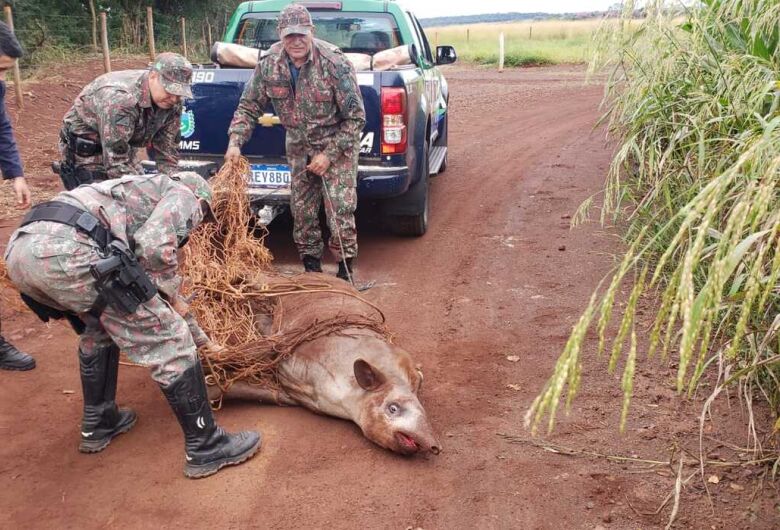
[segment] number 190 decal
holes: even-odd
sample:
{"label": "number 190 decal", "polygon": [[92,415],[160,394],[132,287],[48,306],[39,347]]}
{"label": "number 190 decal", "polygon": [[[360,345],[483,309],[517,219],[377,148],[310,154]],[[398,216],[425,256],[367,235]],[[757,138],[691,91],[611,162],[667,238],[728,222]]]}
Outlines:
{"label": "number 190 decal", "polygon": [[215,74],[213,71],[199,70],[193,72],[193,83],[210,83],[214,81]]}

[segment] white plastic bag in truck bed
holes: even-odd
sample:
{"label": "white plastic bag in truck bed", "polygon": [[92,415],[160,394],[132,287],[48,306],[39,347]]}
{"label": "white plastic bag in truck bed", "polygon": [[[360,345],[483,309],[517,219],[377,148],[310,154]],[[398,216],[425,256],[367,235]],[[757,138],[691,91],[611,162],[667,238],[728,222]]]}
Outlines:
{"label": "white plastic bag in truck bed", "polygon": [[[345,54],[352,63],[357,71],[373,70],[378,71],[390,70],[396,67],[413,64],[414,51],[411,45],[404,45],[379,52],[373,55],[352,53]],[[212,48],[211,57],[212,61],[224,67],[245,68],[254,68],[257,64],[258,59],[268,53],[258,49],[237,44],[220,42],[216,42]]]}

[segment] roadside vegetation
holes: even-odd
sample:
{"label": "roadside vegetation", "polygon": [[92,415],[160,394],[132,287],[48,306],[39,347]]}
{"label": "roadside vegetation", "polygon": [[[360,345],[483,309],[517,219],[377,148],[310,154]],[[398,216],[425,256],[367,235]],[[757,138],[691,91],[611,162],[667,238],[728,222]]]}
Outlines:
{"label": "roadside vegetation", "polygon": [[[588,329],[596,328],[599,353],[606,358],[610,372],[622,371],[623,425],[629,410],[636,364],[654,356],[672,357],[677,367],[676,385],[681,398],[704,391],[700,384],[706,377],[714,386],[701,417],[702,426],[715,396],[732,386],[742,398],[753,450],[776,459],[776,443],[780,405],[780,247],[780,28],[780,4],[763,0],[704,0],[681,20],[662,10],[662,1],[649,2],[646,23],[633,31],[626,22],[602,29],[597,36],[591,70],[609,73],[604,118],[618,144],[603,196],[602,222],[620,222],[627,226],[627,252],[613,275],[597,290],[573,331],[546,386],[528,411],[527,422],[536,429],[546,414],[552,429],[561,399],[570,404],[580,385],[582,354]],[[654,304],[654,323],[638,322],[636,308],[645,294]],[[756,399],[764,400],[774,417],[771,424],[757,424],[752,410]],[[618,329],[613,341],[607,339],[610,328]],[[619,304],[618,293],[624,290],[628,296]]]}
{"label": "roadside vegetation", "polygon": [[230,16],[241,0],[4,0],[0,4],[12,6],[16,33],[26,52],[20,63],[24,76],[33,75],[38,67],[71,62],[100,55],[100,12],[106,13],[108,41],[112,56],[117,56],[149,53],[146,24],[147,6],[153,7],[156,51],[182,51],[181,16],[186,18],[185,28],[187,39],[188,57],[195,62],[209,60],[209,29],[213,41],[219,40],[225,29]]}
{"label": "roadside vegetation", "polygon": [[433,47],[437,43],[441,45],[454,45],[461,61],[487,65],[499,64],[499,34],[503,31],[505,38],[505,66],[517,66],[571,63],[586,63],[589,55],[590,44],[594,34],[603,23],[599,19],[570,21],[560,20],[533,21],[510,23],[477,24],[426,28],[426,33]]}

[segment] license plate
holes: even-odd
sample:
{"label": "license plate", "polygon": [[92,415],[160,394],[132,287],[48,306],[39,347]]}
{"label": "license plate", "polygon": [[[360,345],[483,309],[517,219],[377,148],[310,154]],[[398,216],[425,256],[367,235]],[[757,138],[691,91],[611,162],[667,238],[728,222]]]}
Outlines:
{"label": "license plate", "polygon": [[289,187],[291,179],[291,171],[289,166],[280,164],[278,165],[252,164],[250,168],[251,172],[249,183],[249,187],[270,188],[274,188]]}

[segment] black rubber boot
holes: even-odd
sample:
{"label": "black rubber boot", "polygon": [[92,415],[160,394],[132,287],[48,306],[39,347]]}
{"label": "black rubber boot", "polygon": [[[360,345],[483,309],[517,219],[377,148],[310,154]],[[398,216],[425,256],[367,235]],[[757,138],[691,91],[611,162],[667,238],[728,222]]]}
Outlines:
{"label": "black rubber boot", "polygon": [[225,466],[240,464],[254,455],[260,447],[261,437],[259,433],[251,431],[229,434],[215,424],[208,400],[205,379],[199,361],[184,372],[172,383],[166,387],[161,387],[183,430],[185,439],[185,462],[184,475],[190,478],[201,478],[212,475]]}
{"label": "black rubber boot", "polygon": [[321,261],[320,259],[310,255],[304,255],[302,259],[303,264],[305,272],[322,272]]}
{"label": "black rubber boot", "polygon": [[0,336],[0,369],[16,371],[26,371],[35,368],[36,364],[33,357],[19,350]]}
{"label": "black rubber boot", "polygon": [[97,453],[106,448],[114,437],[130,430],[138,420],[135,412],[129,409],[119,409],[115,401],[116,395],[119,360],[119,348],[113,344],[106,347],[100,347],[92,356],[85,356],[80,350],[79,357],[84,406],[79,451],[86,453]]}
{"label": "black rubber boot", "polygon": [[[336,275],[337,277],[346,281],[350,281],[350,276],[354,282],[353,267],[353,258],[347,258],[339,263],[339,267],[338,271]],[[348,275],[347,270],[349,273]]]}

